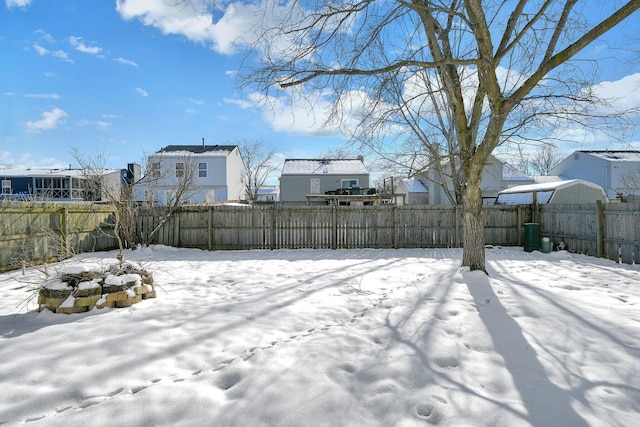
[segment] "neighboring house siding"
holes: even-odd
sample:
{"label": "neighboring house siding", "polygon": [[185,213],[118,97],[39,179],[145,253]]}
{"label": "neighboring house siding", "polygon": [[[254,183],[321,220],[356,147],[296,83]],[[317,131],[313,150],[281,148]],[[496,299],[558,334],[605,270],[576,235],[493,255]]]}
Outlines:
{"label": "neighboring house siding", "polygon": [[[487,164],[483,170],[481,188],[484,203],[488,204],[492,204],[495,200],[499,192],[513,185],[512,180],[504,177],[506,164],[491,155]],[[428,192],[429,204],[440,205],[449,205],[450,201],[447,197],[443,187],[440,183],[442,182],[439,174],[435,169],[431,169],[426,172],[427,179],[422,180],[427,184]],[[446,185],[453,197],[456,197],[451,178],[446,178]],[[443,171],[445,176],[451,176],[451,169],[447,161],[443,166]],[[519,183],[524,184],[533,183],[533,179],[524,179],[527,177],[519,177]]]}
{"label": "neighboring house siding", "polygon": [[[146,176],[135,186],[136,198],[142,201],[149,201],[150,195],[154,195],[155,203],[162,205],[168,204],[180,183],[180,178],[176,176],[177,167],[178,163],[187,163],[194,168],[194,186],[190,188],[180,202],[196,204],[221,202],[231,200],[240,200],[244,191],[242,180],[244,165],[237,146],[170,146],[149,157],[149,170]],[[154,163],[160,165],[159,169],[153,169]]]}
{"label": "neighboring house siding", "polygon": [[[280,200],[284,203],[307,203],[306,196],[312,194],[324,194],[342,187],[343,181],[356,181],[359,188],[369,188],[369,175],[361,160],[328,160],[330,167],[322,168],[322,160],[309,160],[287,159],[280,178]],[[359,173],[349,173],[348,167],[356,168]]]}
{"label": "neighboring house siding", "polygon": [[625,174],[633,173],[640,174],[640,151],[594,151],[576,151],[566,158],[551,171],[551,175],[558,175],[566,179],[581,179],[602,186],[611,200],[620,195],[637,194],[638,188],[627,188],[622,180]]}
{"label": "neighboring house siding", "polygon": [[319,177],[316,175],[306,175],[286,176],[282,175],[280,183],[281,191],[281,201],[286,202],[306,202],[306,196],[312,194],[312,180],[317,180],[319,183],[317,194],[324,194],[328,191],[334,191],[341,187],[342,179],[357,180],[360,188],[369,188],[369,177],[366,175],[351,175],[329,176]]}
{"label": "neighboring house siding", "polygon": [[[95,195],[88,191],[86,183],[88,172],[80,169],[13,169],[11,170],[0,170],[0,181],[4,187],[0,198],[7,199],[27,199],[60,201],[106,200],[105,192]],[[123,180],[126,175],[126,170],[105,169],[101,171],[103,185],[107,186],[115,192],[121,191],[123,187]]]}
{"label": "neighboring house siding", "polygon": [[232,200],[241,200],[246,198],[246,190],[243,181],[243,172],[245,168],[243,160],[237,147],[227,156],[226,169],[227,195],[227,199]]}

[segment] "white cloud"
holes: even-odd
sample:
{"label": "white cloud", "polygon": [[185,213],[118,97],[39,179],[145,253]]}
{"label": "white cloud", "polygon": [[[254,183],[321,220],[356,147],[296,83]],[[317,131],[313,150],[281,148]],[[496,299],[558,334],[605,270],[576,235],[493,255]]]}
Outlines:
{"label": "white cloud", "polygon": [[36,44],[33,45],[33,47],[40,56],[44,56],[50,53],[50,51],[45,48],[42,47],[36,43]]}
{"label": "white cloud", "polygon": [[110,122],[100,120],[94,121],[86,119],[83,119],[78,122],[79,127],[80,126],[94,126],[102,130],[103,130],[111,126]]}
{"label": "white cloud", "polygon": [[34,30],[34,34],[38,34],[40,37],[42,39],[48,42],[49,43],[55,43],[55,40],[53,36],[44,30],[43,29],[39,29],[35,31]]}
{"label": "white cloud", "polygon": [[58,108],[54,108],[50,111],[46,111],[42,113],[43,119],[36,121],[29,121],[25,123],[26,130],[33,132],[38,132],[44,130],[48,130],[56,128],[59,124],[63,122],[64,118],[68,116],[64,110]]}
{"label": "white cloud", "polygon": [[[290,18],[290,6],[287,4],[269,9],[267,15],[263,15],[265,5],[261,2],[253,4],[248,4],[241,2],[232,2],[223,7],[217,7],[207,0],[193,0],[185,5],[173,5],[165,0],[117,0],[116,9],[124,20],[138,19],[145,25],[155,27],[164,34],[170,34],[181,35],[194,42],[209,43],[216,52],[228,55],[235,53],[240,46],[253,44],[256,40],[255,26],[259,23],[276,29],[284,19]],[[215,20],[218,15],[220,19]]]}
{"label": "white cloud", "polygon": [[616,109],[623,111],[635,108],[640,108],[640,73],[636,73],[624,77],[616,81],[605,81],[593,86],[594,94],[600,98],[605,99]]}
{"label": "white cloud", "polygon": [[122,119],[123,117],[124,116],[113,114],[102,114],[102,118],[109,119]]}
{"label": "white cloud", "polygon": [[40,56],[45,56],[49,55],[61,59],[66,62],[73,63],[75,62],[71,59],[70,59],[67,53],[63,50],[51,51],[43,47],[36,43],[32,46]]}
{"label": "white cloud", "polygon": [[70,36],[68,39],[71,45],[77,50],[81,52],[93,55],[99,54],[103,49],[97,46],[89,46],[85,44],[82,37]]}
{"label": "white cloud", "polygon": [[24,96],[30,98],[47,99],[60,99],[60,97],[58,94],[54,93],[50,93],[48,94],[27,94]]}
{"label": "white cloud", "polygon": [[129,65],[134,67],[138,67],[138,64],[135,62],[131,60],[130,60],[120,57],[116,58],[114,58],[113,61],[116,62],[126,65]]}
{"label": "white cloud", "polygon": [[30,5],[31,1],[32,0],[5,0],[6,8],[10,9],[14,7],[21,8],[26,8]]}
{"label": "white cloud", "polygon": [[137,87],[135,89],[137,93],[144,97],[146,97],[148,96],[148,92],[141,88]]}

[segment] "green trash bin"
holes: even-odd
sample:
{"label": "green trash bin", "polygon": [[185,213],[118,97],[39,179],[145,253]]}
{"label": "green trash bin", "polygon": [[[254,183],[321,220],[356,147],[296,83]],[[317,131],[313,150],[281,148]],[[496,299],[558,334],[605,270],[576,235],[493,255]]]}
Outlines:
{"label": "green trash bin", "polygon": [[541,252],[546,253],[550,253],[552,250],[553,245],[550,238],[548,237],[543,237],[541,240]]}
{"label": "green trash bin", "polygon": [[540,223],[525,223],[524,232],[525,232],[524,241],[524,248],[525,252],[531,252],[535,250],[540,250]]}

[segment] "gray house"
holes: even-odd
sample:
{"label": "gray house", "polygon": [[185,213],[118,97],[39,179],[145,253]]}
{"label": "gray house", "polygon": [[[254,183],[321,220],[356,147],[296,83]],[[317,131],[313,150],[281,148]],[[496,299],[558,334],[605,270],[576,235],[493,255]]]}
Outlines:
{"label": "gray house", "polygon": [[355,159],[287,159],[284,163],[280,179],[280,201],[284,204],[307,204],[307,195],[322,195],[340,189],[350,189],[355,191],[369,187],[369,174],[362,157]]}
{"label": "gray house", "polygon": [[541,204],[573,204],[596,203],[597,201],[608,202],[608,199],[602,187],[598,185],[582,180],[575,179],[570,180],[518,186],[507,189],[500,192],[496,200],[495,204],[503,204],[507,205],[520,204],[531,204],[535,202]]}
{"label": "gray house", "polygon": [[639,193],[640,188],[640,151],[634,150],[611,151],[605,150],[578,150],[567,157],[551,170],[551,175],[557,175],[565,179],[580,179],[597,184],[604,188],[609,199],[620,198]]}

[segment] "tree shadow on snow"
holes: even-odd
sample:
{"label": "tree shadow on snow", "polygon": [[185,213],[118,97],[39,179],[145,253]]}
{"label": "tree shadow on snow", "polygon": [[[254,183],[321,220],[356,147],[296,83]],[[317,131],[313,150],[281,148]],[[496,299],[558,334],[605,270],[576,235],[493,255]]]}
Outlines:
{"label": "tree shadow on snow", "polygon": [[571,391],[564,390],[551,382],[535,351],[526,339],[520,326],[508,313],[493,290],[488,278],[484,273],[464,271],[461,276],[475,303],[480,317],[491,337],[496,351],[503,359],[506,368],[509,372],[527,410],[529,423],[536,426],[560,425],[571,426],[587,426],[586,421],[571,407]]}

